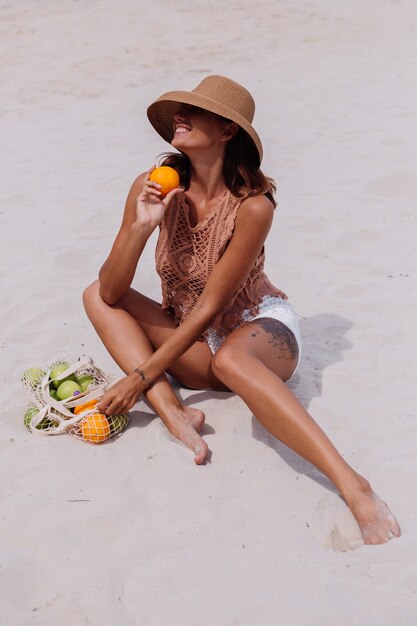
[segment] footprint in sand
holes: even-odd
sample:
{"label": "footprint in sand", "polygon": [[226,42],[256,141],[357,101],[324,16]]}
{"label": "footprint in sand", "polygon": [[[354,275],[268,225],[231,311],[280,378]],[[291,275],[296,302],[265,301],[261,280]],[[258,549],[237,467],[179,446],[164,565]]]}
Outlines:
{"label": "footprint in sand", "polygon": [[364,228],[366,229],[350,230],[346,230],[335,240],[335,245],[338,251],[345,252],[351,254],[357,254],[363,252],[369,251],[369,246],[376,244],[380,241],[381,237],[380,231],[376,229]]}
{"label": "footprint in sand", "polygon": [[327,549],[331,549],[338,552],[350,550],[354,550],[364,545],[364,541],[361,534],[359,527],[345,503],[339,496],[330,494],[325,494],[317,504],[312,526],[313,536],[318,543]]}

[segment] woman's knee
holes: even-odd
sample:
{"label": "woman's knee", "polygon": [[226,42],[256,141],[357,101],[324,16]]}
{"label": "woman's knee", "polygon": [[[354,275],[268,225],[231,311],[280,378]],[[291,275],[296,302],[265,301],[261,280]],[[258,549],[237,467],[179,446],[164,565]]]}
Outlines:
{"label": "woman's knee", "polygon": [[93,306],[97,304],[97,299],[101,299],[99,291],[100,287],[99,280],[95,280],[95,281],[85,288],[83,292],[82,297],[84,308],[88,314],[89,310],[90,311]]}
{"label": "woman's knee", "polygon": [[213,372],[218,379],[226,385],[229,378],[232,375],[238,370],[239,364],[239,357],[240,351],[230,345],[222,345],[213,356],[211,364]]}

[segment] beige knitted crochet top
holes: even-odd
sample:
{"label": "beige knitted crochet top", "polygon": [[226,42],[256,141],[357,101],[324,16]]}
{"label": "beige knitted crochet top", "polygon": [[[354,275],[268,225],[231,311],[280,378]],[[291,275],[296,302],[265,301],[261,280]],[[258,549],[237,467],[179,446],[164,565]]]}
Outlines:
{"label": "beige knitted crochet top", "polygon": [[[224,252],[232,236],[236,217],[241,201],[227,190],[210,211],[195,227],[190,226],[189,217],[189,207],[184,193],[180,192],[174,197],[160,224],[160,231],[155,253],[157,271],[161,279],[162,295],[162,306],[173,318],[178,326],[186,318],[197,302],[215,265]],[[263,247],[247,277],[224,308],[217,316],[211,326],[224,337],[243,322],[242,313],[246,310],[256,314],[262,297],[266,295],[280,295],[279,291],[272,285],[263,271],[265,256]]]}

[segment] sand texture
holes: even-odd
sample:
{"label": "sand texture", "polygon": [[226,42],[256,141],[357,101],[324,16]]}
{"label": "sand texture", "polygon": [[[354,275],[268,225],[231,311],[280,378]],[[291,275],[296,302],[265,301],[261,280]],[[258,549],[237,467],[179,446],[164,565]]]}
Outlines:
{"label": "sand texture", "polygon": [[[0,616],[2,624],[56,626],[415,626],[417,613],[416,459],[417,161],[417,6],[414,0],[336,2],[329,0],[208,1],[200,7],[190,0],[132,1],[0,0],[1,126],[0,332],[1,428]],[[287,293],[300,318],[304,349],[302,365],[290,386],[352,466],[365,475],[397,516],[404,535],[380,547],[363,546],[356,523],[330,483],[318,471],[269,435],[239,398],[231,394],[176,388],[186,403],[206,411],[205,438],[212,452],[211,463],[195,467],[191,452],[172,440],[162,423],[141,400],[132,411],[130,425],[121,437],[95,447],[68,436],[34,437],[22,426],[26,400],[19,377],[28,366],[45,366],[65,355],[91,355],[101,367],[119,377],[121,373],[97,338],[82,309],[81,290],[95,279],[120,224],[125,198],[133,179],[168,148],[146,120],[146,106],[165,90],[193,88],[207,73],[224,74],[248,86],[258,103],[254,124],[264,143],[264,171],[278,180],[279,204],[266,248],[268,276]],[[151,297],[161,299],[151,239],[133,285]]]}

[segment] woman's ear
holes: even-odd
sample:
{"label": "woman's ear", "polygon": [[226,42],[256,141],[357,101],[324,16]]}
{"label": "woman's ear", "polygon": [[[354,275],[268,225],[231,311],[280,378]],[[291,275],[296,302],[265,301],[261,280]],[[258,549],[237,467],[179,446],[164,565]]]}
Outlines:
{"label": "woman's ear", "polygon": [[234,122],[230,122],[226,124],[225,125],[223,129],[222,136],[222,137],[224,141],[228,141],[235,137],[239,129],[239,126]]}

